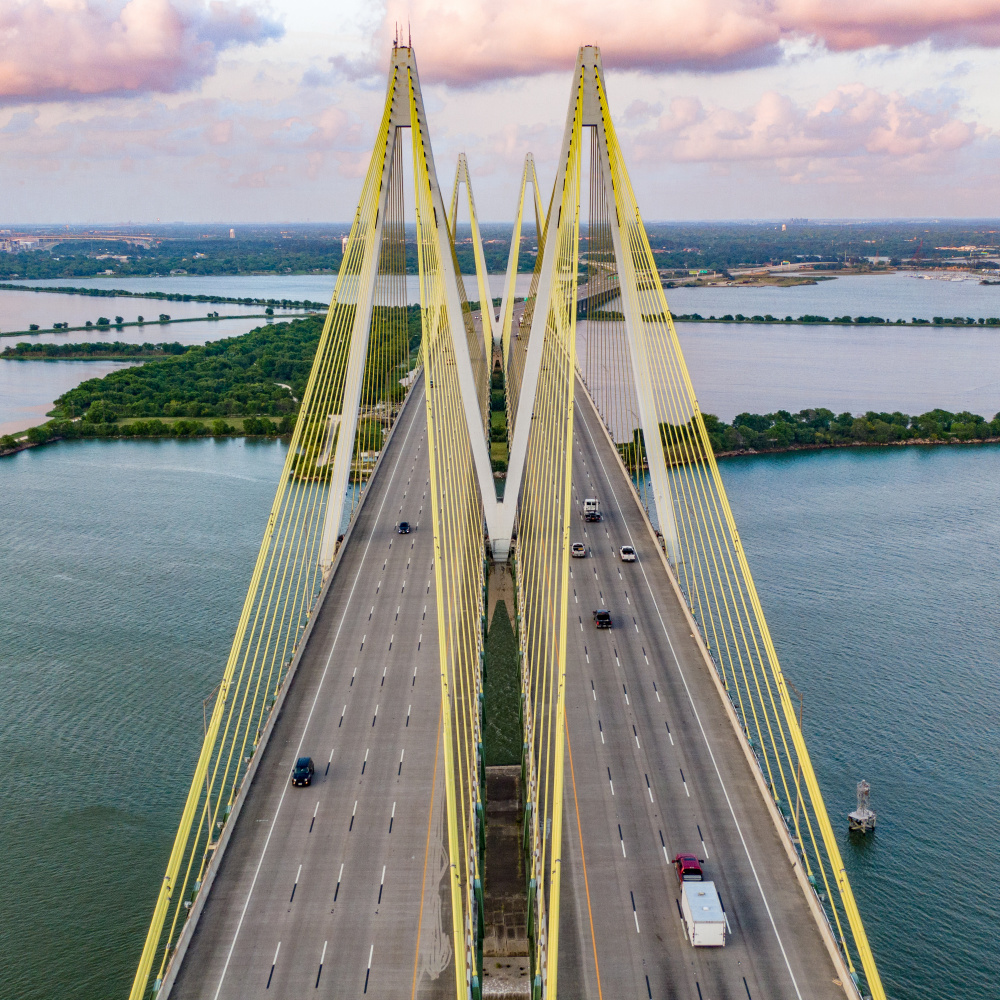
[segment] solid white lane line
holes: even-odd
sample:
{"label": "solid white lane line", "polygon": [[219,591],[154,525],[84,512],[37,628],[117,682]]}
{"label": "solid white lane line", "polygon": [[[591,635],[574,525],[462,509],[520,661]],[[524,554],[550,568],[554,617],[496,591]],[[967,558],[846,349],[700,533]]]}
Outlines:
{"label": "solid white lane line", "polygon": [[[643,563],[639,565],[677,671],[680,677],[724,796],[732,819],[747,858],[796,995],[801,1000],[802,995],[790,965],[790,961],[743,832],[699,713],[684,671],[675,650]],[[596,452],[607,482],[623,520],[630,542],[634,542],[616,493],[599,452]],[[597,447],[585,416],[580,412],[595,452]]]}

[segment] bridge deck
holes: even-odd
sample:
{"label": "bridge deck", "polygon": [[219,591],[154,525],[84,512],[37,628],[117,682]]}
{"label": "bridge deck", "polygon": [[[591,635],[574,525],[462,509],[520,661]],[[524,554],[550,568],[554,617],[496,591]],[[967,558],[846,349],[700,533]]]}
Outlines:
{"label": "bridge deck", "polygon": [[[573,998],[676,997],[706,1000],[844,1000],[844,991],[718,695],[607,438],[579,386],[575,416],[574,492],[579,511],[585,496],[598,496],[606,519],[597,525],[580,522],[571,539],[588,543],[588,558],[570,561],[573,572],[567,674],[567,714],[571,751],[567,765],[559,993]],[[669,859],[682,850],[697,854],[718,889],[732,932],[724,949],[692,948],[685,938],[679,912],[679,886]],[[613,630],[596,632],[591,611],[604,605],[613,615]],[[618,552],[621,544],[632,544],[639,554],[637,563],[622,564]]]}
{"label": "bridge deck", "polygon": [[[444,778],[439,730],[440,692],[423,380],[419,381],[393,435],[329,590],[171,994],[172,1000],[300,996],[409,996],[416,976],[418,998],[455,997],[444,813]],[[291,788],[289,770],[300,753],[314,757],[317,777],[311,788]],[[411,535],[397,535],[395,525],[402,518],[417,526]]]}

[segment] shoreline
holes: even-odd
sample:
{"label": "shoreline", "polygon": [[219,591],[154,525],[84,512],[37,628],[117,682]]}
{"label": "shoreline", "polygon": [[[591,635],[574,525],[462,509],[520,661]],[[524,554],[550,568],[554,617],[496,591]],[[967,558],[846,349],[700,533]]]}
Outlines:
{"label": "shoreline", "polygon": [[858,448],[885,448],[919,446],[928,447],[996,444],[1000,443],[1000,436],[969,440],[918,438],[899,441],[881,442],[862,441],[854,442],[806,444],[793,444],[781,448],[764,450],[747,449],[719,452],[715,454],[716,460],[740,457],[763,457],[800,452]]}
{"label": "shoreline", "polygon": [[286,318],[300,318],[311,313],[291,313],[282,313],[277,316],[273,314],[241,314],[229,316],[206,316],[173,318],[165,320],[134,321],[105,325],[71,326],[23,331],[0,332],[0,338],[17,337],[31,337],[43,334],[63,334],[73,332],[102,332],[119,331],[127,327],[160,327],[179,323],[202,322],[220,322],[226,320],[249,319],[263,319],[273,321]]}
{"label": "shoreline", "polygon": [[[56,435],[46,439],[32,441],[26,436],[17,440],[17,445],[11,449],[0,449],[0,460],[29,449],[69,440],[124,440],[137,441],[160,440],[203,440],[209,438],[220,440],[240,438],[273,440],[280,438],[290,438],[290,434],[282,432],[249,434],[233,426],[231,433],[215,433],[206,423],[186,433],[130,434],[91,434],[75,436]],[[1000,436],[967,440],[919,438],[888,442],[873,442],[867,441],[836,443],[796,444],[769,450],[741,449],[714,453],[717,460],[746,457],[763,457],[829,450],[863,448],[887,448],[961,446],[1000,444]],[[156,421],[166,429],[182,421],[194,423],[198,418],[149,418],[150,422]],[[137,422],[135,417],[125,423],[114,425],[120,428]],[[241,422],[248,417],[233,417]],[[17,433],[27,435],[31,430]]]}

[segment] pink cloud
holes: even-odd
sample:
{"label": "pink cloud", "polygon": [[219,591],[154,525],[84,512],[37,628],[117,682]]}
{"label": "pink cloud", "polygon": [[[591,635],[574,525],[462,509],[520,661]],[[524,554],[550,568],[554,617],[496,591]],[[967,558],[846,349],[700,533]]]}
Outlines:
{"label": "pink cloud", "polygon": [[748,0],[615,0],[552,0],[543,4],[530,0],[390,0],[379,36],[389,38],[395,23],[411,23],[421,74],[426,80],[459,86],[573,68],[578,44],[597,43],[608,67],[658,71],[684,69],[721,70],[773,62],[779,59],[782,41],[804,39],[836,51],[863,49],[882,45],[898,47],[926,40],[943,47],[962,44],[1000,46],[1000,0]]}
{"label": "pink cloud", "polygon": [[975,122],[963,120],[952,105],[919,101],[896,93],[886,93],[858,84],[839,86],[809,108],[800,107],[787,97],[773,92],[766,93],[753,107],[741,110],[704,107],[696,97],[676,97],[653,129],[639,133],[634,139],[636,159],[654,161],[667,157],[676,162],[726,162],[773,161],[787,173],[801,168],[797,161],[861,157],[886,159],[918,169],[930,169],[954,152],[973,143],[985,130]]}
{"label": "pink cloud", "polygon": [[248,5],[198,0],[129,0],[123,5],[100,0],[10,0],[0,5],[0,101],[6,104],[152,92],[174,92],[186,89],[214,71],[219,52],[232,47],[261,44],[282,34],[282,26]]}

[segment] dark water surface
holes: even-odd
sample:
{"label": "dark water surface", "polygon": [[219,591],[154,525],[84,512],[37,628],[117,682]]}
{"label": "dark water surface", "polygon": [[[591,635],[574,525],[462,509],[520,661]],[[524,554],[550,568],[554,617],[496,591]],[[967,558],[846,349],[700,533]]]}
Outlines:
{"label": "dark water surface", "polygon": [[[996,619],[1000,598],[1000,447],[988,445],[950,448],[853,449],[724,461],[721,469],[784,669],[803,694],[805,735],[887,991],[895,1000],[928,1000],[945,997],[993,1000],[1000,994],[1000,957],[997,946],[1000,917],[1000,856],[996,850],[1000,818],[1000,635]],[[846,832],[846,813],[854,807],[856,781],[869,780],[879,825],[873,837],[853,841]]]}
{"label": "dark water surface", "polygon": [[127,995],[199,748],[203,726],[202,703],[220,679],[285,453],[282,445],[240,441],[150,442],[73,442],[24,452],[0,462],[0,803],[0,993],[3,1000],[103,1000]]}
{"label": "dark water surface", "polygon": [[[0,1000],[101,1000],[127,994],[203,732],[202,706],[222,672],[283,457],[281,443],[208,441],[74,442],[28,451],[0,463],[0,816]],[[870,780],[880,825],[874,837],[857,845],[842,834],[844,855],[889,993],[896,1000],[996,1000],[1000,966],[996,946],[1000,892],[996,831],[1000,826],[1000,634],[995,621],[1000,598],[1000,446],[927,449],[866,449],[728,460],[722,470],[784,667],[805,698],[805,731],[836,830],[843,832],[859,778]]]}

